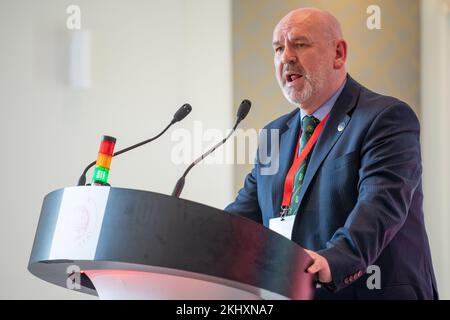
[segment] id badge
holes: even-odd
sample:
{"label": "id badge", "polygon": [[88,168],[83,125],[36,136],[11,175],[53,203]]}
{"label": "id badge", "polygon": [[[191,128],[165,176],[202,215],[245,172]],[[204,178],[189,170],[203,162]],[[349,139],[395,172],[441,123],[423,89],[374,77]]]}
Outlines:
{"label": "id badge", "polygon": [[291,240],[293,227],[296,215],[290,215],[283,218],[283,221],[281,217],[269,219],[269,229],[276,232],[290,240]]}

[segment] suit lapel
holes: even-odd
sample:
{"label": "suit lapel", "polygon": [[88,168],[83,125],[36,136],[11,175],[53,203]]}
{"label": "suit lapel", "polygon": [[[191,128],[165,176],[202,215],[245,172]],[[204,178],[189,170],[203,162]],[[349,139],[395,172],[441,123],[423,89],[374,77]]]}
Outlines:
{"label": "suit lapel", "polygon": [[[355,106],[359,97],[360,85],[353,80],[350,76],[348,76],[346,85],[331,112],[329,117],[317,142],[312,153],[301,189],[299,197],[300,204],[301,203],[318,169],[332,148],[337,142],[347,126],[351,118],[349,114],[350,112]],[[344,130],[337,130],[339,128],[344,126]]]}
{"label": "suit lapel", "polygon": [[286,176],[291,166],[299,136],[300,124],[300,111],[298,108],[293,114],[293,115],[287,123],[284,131],[280,132],[279,163],[279,168],[278,173],[272,176],[274,180],[272,184],[272,195],[274,195],[273,202],[274,207],[273,210],[275,217],[280,211],[284,188],[284,184]]}

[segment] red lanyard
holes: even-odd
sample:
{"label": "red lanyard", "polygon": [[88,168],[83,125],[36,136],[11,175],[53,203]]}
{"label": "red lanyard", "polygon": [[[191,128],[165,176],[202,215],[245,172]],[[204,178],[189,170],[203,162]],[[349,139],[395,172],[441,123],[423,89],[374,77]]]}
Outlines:
{"label": "red lanyard", "polygon": [[303,161],[309,154],[317,141],[328,118],[329,113],[320,123],[315,129],[313,134],[306,145],[302,152],[298,156],[299,148],[299,141],[298,141],[295,154],[293,163],[288,173],[285,181],[284,188],[283,199],[281,208],[282,210],[281,214],[283,215],[286,214],[289,208],[292,195],[293,191],[294,181],[295,176],[300,165]]}

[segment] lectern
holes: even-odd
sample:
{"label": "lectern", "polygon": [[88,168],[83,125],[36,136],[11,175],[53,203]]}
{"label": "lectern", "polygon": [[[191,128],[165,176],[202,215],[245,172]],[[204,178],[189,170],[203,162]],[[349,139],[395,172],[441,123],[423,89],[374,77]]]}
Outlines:
{"label": "lectern", "polygon": [[304,250],[293,242],[255,222],[197,203],[153,192],[107,187],[86,186],[65,188],[49,193],[44,199],[28,268],[31,273],[44,280],[59,286],[71,288],[88,294],[97,295],[102,299],[189,299],[237,300],[272,299],[311,299],[313,294],[313,277],[305,271],[312,261]]}

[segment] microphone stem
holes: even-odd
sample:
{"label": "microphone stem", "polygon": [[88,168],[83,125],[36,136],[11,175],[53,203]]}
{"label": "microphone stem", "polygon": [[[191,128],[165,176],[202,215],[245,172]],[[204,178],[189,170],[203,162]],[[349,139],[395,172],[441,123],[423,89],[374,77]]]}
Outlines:
{"label": "microphone stem", "polygon": [[136,148],[144,145],[153,141],[154,140],[158,139],[161,136],[171,127],[173,123],[170,123],[163,131],[156,136],[154,137],[139,143],[127,148],[121,150],[113,154],[113,157],[115,157],[124,153],[132,150]]}
{"label": "microphone stem", "polygon": [[239,124],[239,122],[238,121],[230,132],[223,140],[218,143],[213,147],[205,153],[198,158],[188,167],[183,175],[183,177],[187,177],[186,176],[192,168],[203,160],[212,153],[219,147],[225,143],[231,136],[234,132]]}
{"label": "microphone stem", "polygon": [[231,136],[235,131],[239,124],[239,123],[243,120],[239,119],[238,120],[230,132],[223,140],[218,143],[205,153],[198,158],[186,169],[184,173],[178,181],[172,193],[172,196],[179,197],[184,187],[185,179],[187,175],[193,167],[199,163],[209,155],[214,152],[217,148],[224,144]]}
{"label": "microphone stem", "polygon": [[[157,139],[165,133],[175,122],[173,120],[163,131],[156,136],[127,148],[126,148],[114,153],[113,156],[114,157],[118,156],[124,153],[132,150],[139,147],[151,142]],[[82,176],[80,178],[78,185],[84,185],[84,183],[80,183],[84,176],[84,181],[87,173],[96,163],[96,161],[94,161],[88,165],[83,172]]]}

